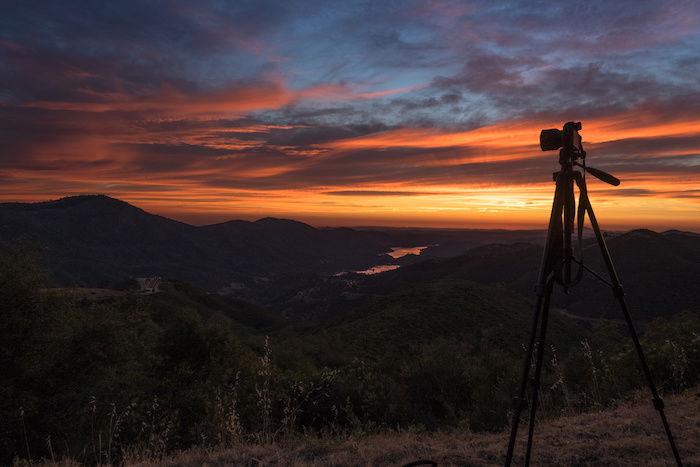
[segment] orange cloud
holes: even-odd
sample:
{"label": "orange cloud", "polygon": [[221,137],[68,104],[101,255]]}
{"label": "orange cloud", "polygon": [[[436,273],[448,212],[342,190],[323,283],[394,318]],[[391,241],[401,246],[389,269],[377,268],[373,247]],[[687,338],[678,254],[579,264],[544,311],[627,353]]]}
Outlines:
{"label": "orange cloud", "polygon": [[[538,136],[541,129],[552,127],[552,122],[537,120],[504,122],[463,132],[448,132],[432,129],[417,129],[405,128],[387,131],[366,136],[336,141],[329,146],[334,148],[347,149],[406,147],[437,148],[459,146],[482,146],[491,149],[513,148],[517,147],[538,149]],[[642,115],[637,110],[602,118],[586,120],[581,134],[585,143],[599,143],[632,138],[663,137],[700,134],[700,119],[687,121],[660,122],[651,115]]]}
{"label": "orange cloud", "polygon": [[[404,128],[318,143],[298,143],[278,136],[318,131],[320,127],[266,124],[249,119],[227,120],[209,116],[238,105],[240,111],[308,96],[326,96],[335,91],[322,87],[296,93],[279,86],[270,88],[278,94],[262,97],[264,86],[220,92],[221,103],[212,103],[213,97],[190,96],[168,89],[150,100],[121,103],[102,97],[104,102],[67,120],[59,113],[49,121],[46,134],[56,134],[58,139],[25,142],[27,156],[17,166],[0,171],[5,183],[0,189],[1,199],[34,201],[81,193],[105,193],[125,199],[148,210],[191,222],[204,223],[240,218],[252,219],[268,215],[295,218],[323,225],[413,225],[455,227],[545,227],[554,191],[550,173],[557,168],[555,152],[541,153],[537,139],[540,129],[562,124],[538,119],[507,121],[467,131]],[[638,110],[585,120],[582,134],[593,165],[611,164],[624,183],[618,190],[591,179],[591,198],[605,229],[619,229],[635,227],[700,229],[700,197],[697,174],[681,164],[693,164],[700,139],[700,119],[662,120],[651,111]],[[100,109],[151,109],[160,105],[160,110],[135,123],[112,114],[94,114]],[[619,158],[597,158],[597,154],[618,154]],[[643,157],[634,155],[638,146],[645,149]],[[184,114],[181,120],[160,113]]]}
{"label": "orange cloud", "polygon": [[367,136],[336,141],[331,147],[341,149],[381,148],[398,147],[438,148],[460,146],[482,146],[490,148],[498,148],[519,147],[523,146],[523,141],[532,141],[532,135],[537,133],[537,123],[529,122],[514,122],[482,127],[474,130],[462,132],[447,132],[431,129],[412,129],[408,128],[393,130],[377,133]]}
{"label": "orange cloud", "polygon": [[362,93],[356,96],[359,98],[364,99],[371,99],[379,97],[401,93],[408,92],[420,89],[425,87],[425,85],[419,85],[415,86],[405,87],[381,91]]}
{"label": "orange cloud", "polygon": [[339,87],[334,85],[323,85],[297,90],[289,90],[280,78],[272,78],[258,84],[239,84],[210,93],[202,93],[186,92],[171,85],[165,85],[156,93],[137,96],[120,92],[97,92],[86,88],[79,93],[83,99],[79,101],[36,101],[25,103],[23,107],[33,107],[51,110],[67,110],[89,112],[124,111],[160,111],[183,116],[203,114],[244,114],[251,111],[278,108],[301,99],[321,98],[337,94]]}

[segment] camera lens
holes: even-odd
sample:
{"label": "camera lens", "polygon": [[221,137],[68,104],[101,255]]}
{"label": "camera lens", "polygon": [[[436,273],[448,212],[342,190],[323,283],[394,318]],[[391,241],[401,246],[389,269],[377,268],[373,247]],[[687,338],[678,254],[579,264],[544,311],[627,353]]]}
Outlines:
{"label": "camera lens", "polygon": [[541,130],[540,137],[540,146],[542,151],[556,150],[563,146],[563,132],[558,129],[547,129],[545,130]]}

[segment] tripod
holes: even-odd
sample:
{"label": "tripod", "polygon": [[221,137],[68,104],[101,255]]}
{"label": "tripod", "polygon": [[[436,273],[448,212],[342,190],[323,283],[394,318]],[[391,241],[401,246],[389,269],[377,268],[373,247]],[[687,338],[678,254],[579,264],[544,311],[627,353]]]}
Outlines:
{"label": "tripod", "polygon": [[[580,123],[569,122],[564,127],[564,131],[554,130],[543,130],[541,137],[542,150],[557,149],[561,146],[559,161],[562,169],[554,174],[556,189],[538,278],[535,288],[536,297],[533,319],[517,397],[514,400],[514,411],[505,466],[511,465],[522,410],[526,407],[527,385],[533,353],[535,353],[535,368],[533,380],[525,461],[525,466],[529,466],[530,462],[546,336],[551,294],[555,283],[561,284],[566,292],[580,280],[585,270],[610,287],[622,311],[648,386],[651,392],[653,406],[658,412],[677,465],[683,467],[664,410],[664,404],[658,393],[644,355],[624,298],[624,292],[588,197],[585,176],[587,172],[612,185],[619,185],[620,181],[608,173],[585,166],[585,155],[577,132],[580,128]],[[581,255],[582,233],[587,213],[608,273],[609,281],[584,264]],[[573,232],[575,211],[574,182],[579,188],[578,225],[578,258],[574,255],[571,237]],[[579,265],[576,275],[572,280],[571,273],[572,263]],[[561,138],[562,143],[551,144],[550,137]],[[574,165],[583,168],[583,172],[575,170]],[[555,131],[560,133],[552,135]]]}

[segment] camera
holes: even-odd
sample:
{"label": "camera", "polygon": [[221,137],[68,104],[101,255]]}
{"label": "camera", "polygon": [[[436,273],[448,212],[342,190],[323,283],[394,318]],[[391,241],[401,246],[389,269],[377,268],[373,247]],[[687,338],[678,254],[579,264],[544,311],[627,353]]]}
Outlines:
{"label": "camera", "polygon": [[556,129],[549,129],[541,130],[540,137],[540,146],[542,151],[556,150],[562,148],[576,152],[583,152],[581,138],[578,132],[582,129],[581,122],[566,122],[562,130]]}

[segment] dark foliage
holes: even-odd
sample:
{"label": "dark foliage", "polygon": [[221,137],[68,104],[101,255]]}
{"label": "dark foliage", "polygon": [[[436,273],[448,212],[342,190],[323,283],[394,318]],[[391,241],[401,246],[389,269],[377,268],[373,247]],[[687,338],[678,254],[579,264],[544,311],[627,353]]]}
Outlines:
{"label": "dark foliage", "polygon": [[[265,442],[299,433],[337,433],[408,427],[431,430],[447,427],[475,430],[498,430],[506,424],[529,317],[529,301],[508,289],[455,280],[424,282],[375,299],[357,310],[324,324],[291,324],[251,304],[216,295],[181,281],[167,281],[159,294],[145,296],[130,292],[100,299],[87,299],[78,291],[46,289],[37,251],[26,246],[0,247],[0,425],[0,462],[6,463],[15,457],[69,456],[85,463],[115,462],[131,454],[156,458],[171,450],[197,445],[229,445],[238,441]],[[548,416],[611,405],[641,387],[633,350],[614,322],[604,322],[585,330],[565,317],[554,314],[541,405]],[[678,391],[698,382],[700,371],[700,313],[688,310],[670,320],[658,319],[648,324],[643,343],[663,389]]]}

